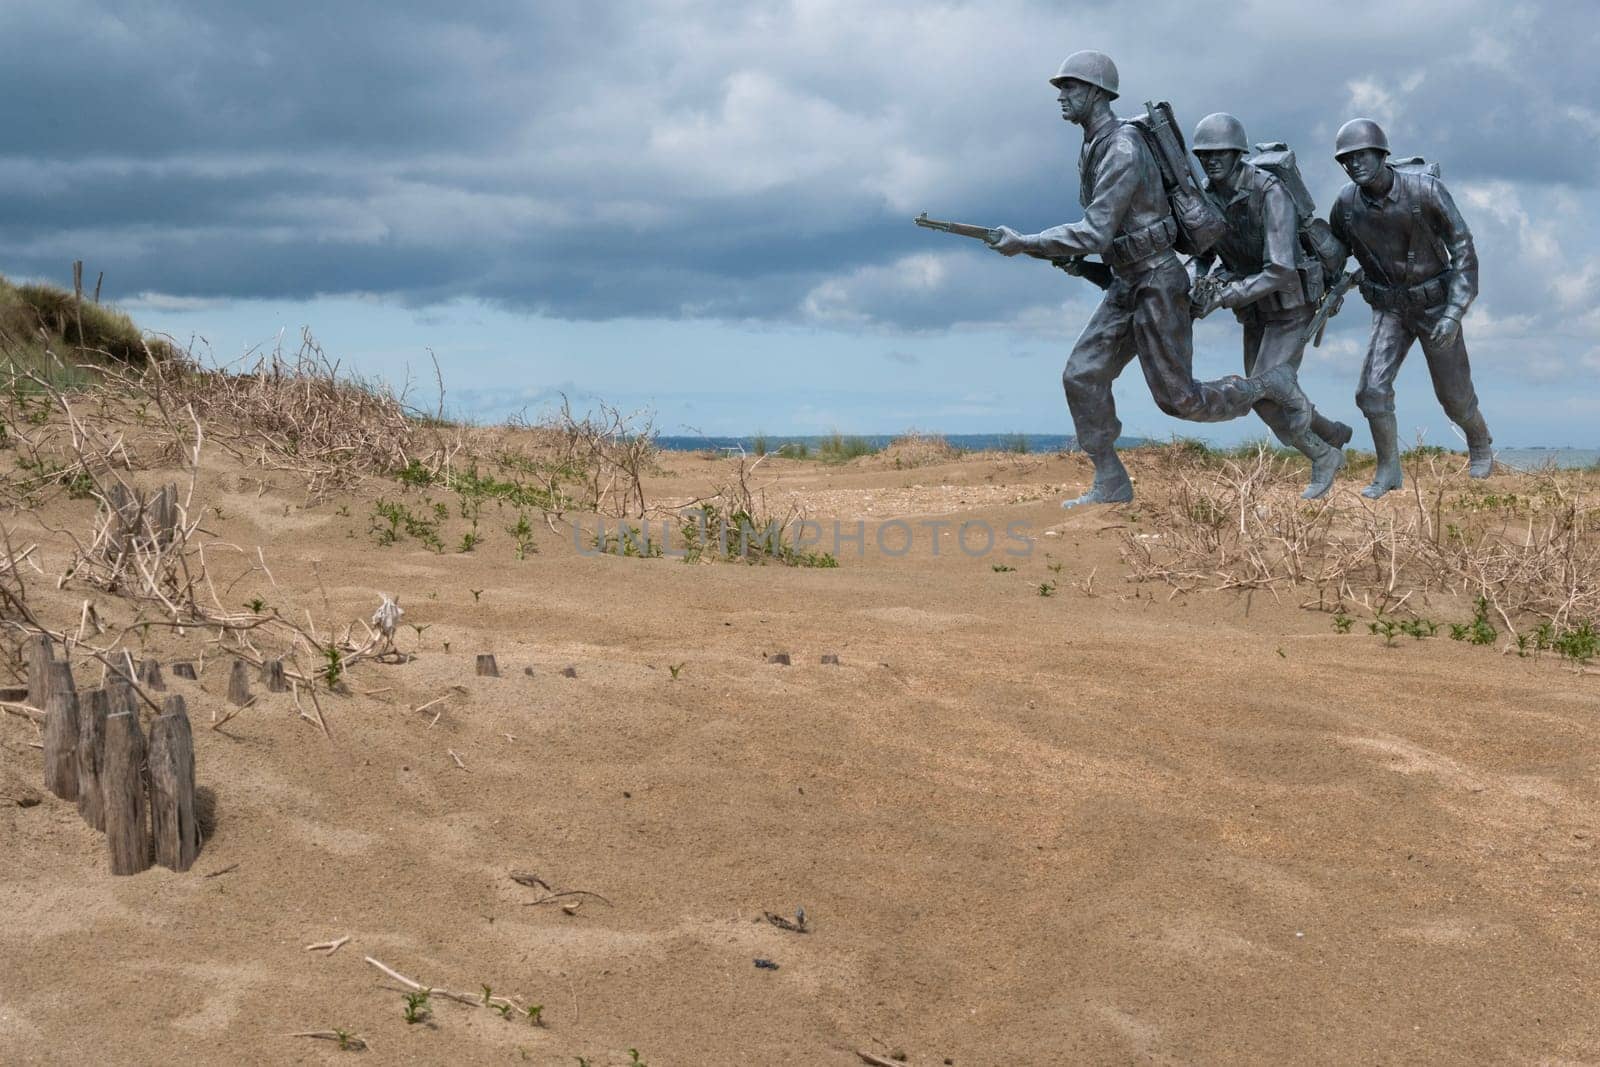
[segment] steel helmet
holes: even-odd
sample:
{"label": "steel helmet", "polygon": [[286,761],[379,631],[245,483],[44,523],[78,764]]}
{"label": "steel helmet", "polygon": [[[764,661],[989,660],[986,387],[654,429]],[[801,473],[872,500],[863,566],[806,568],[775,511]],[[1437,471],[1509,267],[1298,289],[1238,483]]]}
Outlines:
{"label": "steel helmet", "polygon": [[1083,50],[1073,53],[1064,60],[1057,74],[1049,82],[1059,89],[1066,80],[1075,79],[1097,87],[1109,93],[1113,99],[1119,96],[1119,77],[1117,69],[1110,57],[1099,51]]}
{"label": "steel helmet", "polygon": [[1374,121],[1363,117],[1347,121],[1337,132],[1335,158],[1339,159],[1345,155],[1362,149],[1377,149],[1388,155],[1391,149],[1384,130]]}
{"label": "steel helmet", "polygon": [[1236,117],[1226,113],[1213,113],[1200,120],[1194,130],[1191,147],[1194,151],[1213,150],[1231,150],[1248,153],[1249,148],[1244,127]]}

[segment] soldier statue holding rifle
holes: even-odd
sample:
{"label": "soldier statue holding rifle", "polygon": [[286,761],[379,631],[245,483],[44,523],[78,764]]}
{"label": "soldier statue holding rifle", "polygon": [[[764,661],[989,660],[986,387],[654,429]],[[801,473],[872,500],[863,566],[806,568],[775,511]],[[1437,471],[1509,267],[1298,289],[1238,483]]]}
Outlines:
{"label": "soldier statue holding rifle", "polygon": [[[1220,219],[1206,219],[1184,148],[1165,105],[1154,105],[1138,124],[1119,121],[1109,105],[1119,94],[1119,73],[1108,55],[1082,50],[1068,57],[1050,83],[1056,87],[1063,119],[1083,127],[1084,141],[1079,163],[1083,220],[1025,236],[1005,226],[982,232],[995,251],[1006,256],[1024,254],[1052,261],[1070,273],[1082,274],[1107,292],[1075,344],[1063,374],[1063,383],[1078,442],[1095,466],[1093,487],[1062,506],[1131,501],[1132,483],[1114,448],[1122,427],[1116,414],[1111,384],[1136,356],[1157,405],[1167,414],[1195,422],[1223,421],[1238,418],[1266,399],[1281,408],[1287,433],[1305,433],[1312,413],[1289,365],[1279,365],[1251,378],[1232,376],[1208,383],[1194,380],[1190,278],[1174,247],[1187,242],[1189,252],[1203,251],[1221,230]],[[1104,265],[1083,262],[1089,254],[1101,255]],[[918,222],[945,230],[953,227],[923,219]]]}
{"label": "soldier statue holding rifle", "polygon": [[1337,132],[1335,157],[1352,180],[1340,194],[1328,217],[1333,233],[1352,251],[1362,270],[1354,274],[1375,318],[1356,400],[1371,426],[1378,463],[1374,480],[1362,493],[1373,499],[1402,486],[1393,382],[1412,343],[1420,341],[1438,399],[1448,417],[1462,429],[1469,448],[1469,474],[1475,478],[1488,478],[1493,468],[1492,442],[1473,385],[1460,322],[1477,293],[1478,264],[1470,231],[1433,167],[1414,160],[1391,164],[1387,136],[1378,124],[1368,119],[1353,119]]}

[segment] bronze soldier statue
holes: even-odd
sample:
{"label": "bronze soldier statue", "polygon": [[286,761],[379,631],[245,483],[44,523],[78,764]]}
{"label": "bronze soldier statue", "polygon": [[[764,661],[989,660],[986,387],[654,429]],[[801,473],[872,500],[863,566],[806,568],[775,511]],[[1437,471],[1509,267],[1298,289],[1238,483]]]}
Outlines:
{"label": "bronze soldier statue", "polygon": [[[1321,264],[1301,245],[1299,212],[1292,194],[1277,177],[1244,161],[1249,149],[1243,124],[1231,114],[1215,113],[1201,120],[1193,133],[1192,148],[1208,180],[1206,188],[1219,205],[1229,226],[1213,250],[1223,266],[1197,283],[1197,313],[1202,317],[1215,307],[1231,308],[1243,328],[1243,362],[1246,375],[1285,365],[1297,374],[1308,338],[1306,331],[1324,291]],[[1314,413],[1309,429],[1293,433],[1281,408],[1265,400],[1255,410],[1278,438],[1311,459],[1311,478],[1303,497],[1314,500],[1327,492],[1344,463],[1342,448],[1352,437],[1351,427]],[[1196,265],[1207,265],[1209,254]]]}
{"label": "bronze soldier statue", "polygon": [[1370,422],[1378,464],[1373,481],[1362,493],[1373,499],[1402,486],[1393,383],[1412,342],[1420,340],[1438,399],[1448,417],[1462,429],[1469,447],[1469,474],[1475,478],[1489,477],[1493,466],[1492,442],[1473,387],[1460,321],[1478,292],[1478,266],[1472,235],[1441,180],[1424,169],[1399,169],[1390,162],[1388,137],[1375,121],[1355,118],[1337,132],[1335,157],[1353,181],[1342,190],[1328,218],[1334,234],[1352,251],[1364,274],[1359,290],[1373,310],[1373,327],[1356,400]]}
{"label": "bronze soldier statue", "polygon": [[1082,221],[1027,235],[999,226],[991,243],[998,253],[1067,261],[1089,254],[1101,254],[1114,276],[1103,299],[1076,342],[1063,373],[1063,384],[1079,445],[1095,464],[1093,487],[1062,506],[1129,501],[1133,495],[1130,479],[1114,448],[1122,427],[1115,410],[1111,384],[1136,355],[1155,401],[1165,413],[1191,421],[1222,421],[1240,417],[1265,398],[1280,405],[1291,433],[1303,432],[1312,412],[1288,364],[1272,368],[1252,378],[1232,376],[1213,382],[1197,382],[1192,375],[1193,346],[1189,275],[1173,250],[1178,231],[1158,164],[1141,133],[1118,119],[1109,105],[1119,94],[1119,73],[1109,57],[1097,51],[1080,51],[1067,58],[1051,82],[1057,89],[1063,119],[1083,127],[1083,146],[1079,160]]}

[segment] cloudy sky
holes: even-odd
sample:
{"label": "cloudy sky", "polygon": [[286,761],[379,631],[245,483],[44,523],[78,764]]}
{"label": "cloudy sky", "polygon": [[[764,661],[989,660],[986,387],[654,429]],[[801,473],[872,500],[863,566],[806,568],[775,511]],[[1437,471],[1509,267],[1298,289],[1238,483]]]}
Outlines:
{"label": "cloudy sky", "polygon": [[[665,432],[1068,432],[1059,369],[1098,292],[1035,261],[1003,259],[970,242],[912,227],[914,213],[1035,230],[1077,218],[1075,165],[1081,134],[1060,121],[1048,79],[1068,51],[1095,46],[1119,62],[1125,112],[1168,98],[1187,127],[1214,109],[1237,113],[1254,140],[1289,140],[1321,205],[1343,184],[1329,151],[1339,123],[1361,113],[1385,122],[1397,152],[1437,159],[1479,242],[1483,291],[1465,326],[1484,408],[1501,445],[1600,445],[1600,6],[1586,0],[1288,3],[852,0],[323,1],[7,0],[0,8],[8,134],[0,153],[0,274],[68,281],[73,258],[140,322],[229,360],[309,326],[332,356],[363,372],[419,381],[418,398],[433,404],[431,352],[443,369],[451,409],[485,418],[542,407],[558,392],[654,409]],[[1349,421],[1369,316],[1352,300],[1303,376],[1318,405]],[[1417,351],[1399,381],[1401,426],[1452,444]],[[1195,371],[1207,378],[1238,370],[1238,331],[1226,313],[1200,325]],[[1194,429],[1157,413],[1136,372],[1117,385],[1127,431],[1158,436]],[[1216,441],[1261,435],[1255,420],[1204,429]]]}

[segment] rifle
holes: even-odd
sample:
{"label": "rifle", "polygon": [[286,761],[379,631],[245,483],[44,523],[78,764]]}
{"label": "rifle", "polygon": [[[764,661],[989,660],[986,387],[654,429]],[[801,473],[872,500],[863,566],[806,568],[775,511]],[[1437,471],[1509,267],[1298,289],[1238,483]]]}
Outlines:
{"label": "rifle", "polygon": [[[1113,280],[1111,269],[1104,263],[1091,261],[1081,256],[1048,258],[1051,265],[1070,275],[1084,278],[1103,290],[1109,288]],[[921,227],[981,240],[992,246],[999,238],[999,230],[980,226],[930,219],[925,211],[912,221]]]}
{"label": "rifle", "polygon": [[1359,268],[1346,274],[1326,291],[1315,315],[1305,328],[1300,339],[1302,346],[1309,341],[1314,348],[1320,346],[1328,320],[1339,312],[1349,290],[1360,285],[1364,278],[1364,271]]}

